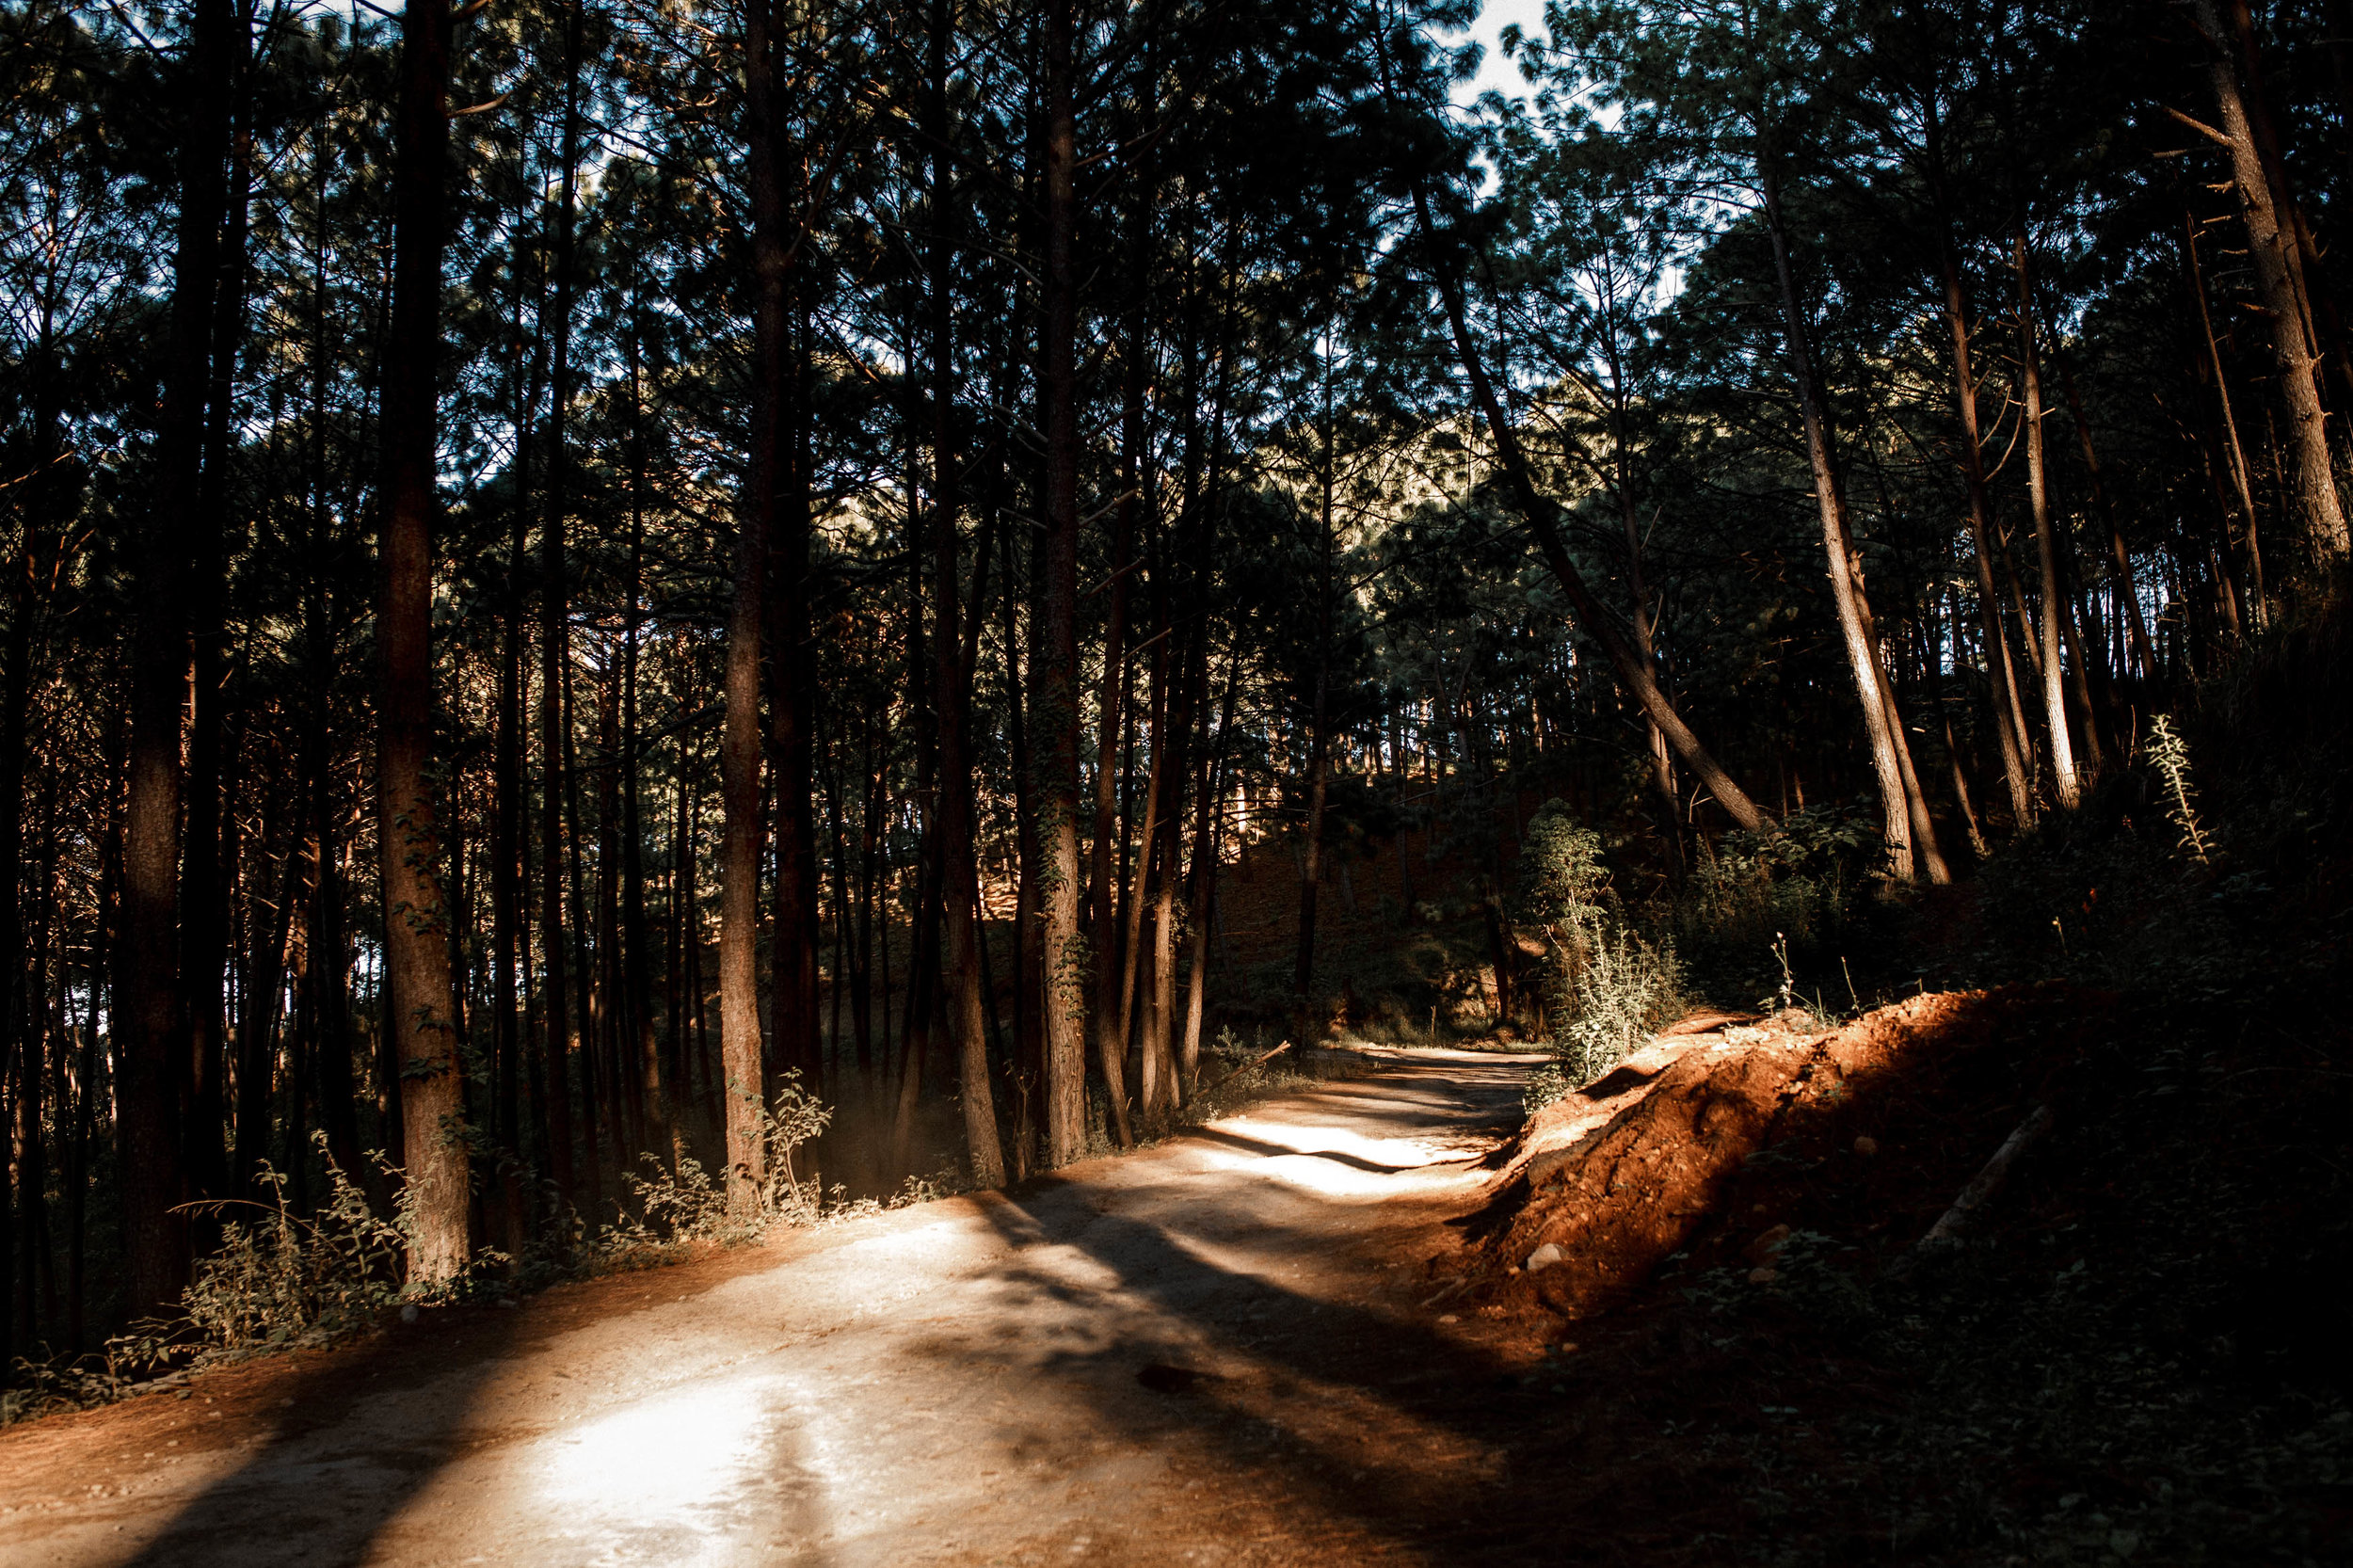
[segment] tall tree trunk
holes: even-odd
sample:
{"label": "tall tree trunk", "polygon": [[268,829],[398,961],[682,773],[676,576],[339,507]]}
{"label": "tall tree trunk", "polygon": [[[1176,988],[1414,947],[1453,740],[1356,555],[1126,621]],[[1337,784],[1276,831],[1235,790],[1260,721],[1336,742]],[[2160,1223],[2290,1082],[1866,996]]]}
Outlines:
{"label": "tall tree trunk", "polygon": [[[1121,494],[1114,506],[1115,526],[1101,680],[1097,702],[1097,740],[1094,826],[1090,877],[1094,966],[1093,1032],[1107,1083],[1121,1085],[1128,1031],[1125,1022],[1127,984],[1136,959],[1121,936],[1119,781],[1130,678],[1127,644],[1136,555],[1136,521],[1141,511],[1142,449],[1144,440],[1144,328],[1140,306],[1130,314],[1122,413]],[[1123,1148],[1133,1142],[1124,1093],[1113,1092],[1113,1129]],[[1142,294],[1143,245],[1131,246],[1131,266],[1137,267],[1139,298]]]}
{"label": "tall tree trunk", "polygon": [[[525,880],[523,691],[526,605],[522,579],[527,543],[530,427],[537,391],[534,385],[517,411],[518,444],[502,605],[493,744],[493,795],[489,839],[492,922],[490,1038],[495,1058],[491,1119],[492,1138],[512,1160],[522,1160],[526,1145],[521,1128],[520,1060],[524,1048],[519,968],[526,952],[521,932]],[[544,1095],[540,1096],[536,1153],[544,1172],[552,1171],[560,1192],[570,1188],[568,1134],[562,1148],[552,1146]],[[504,1176],[508,1250],[520,1241],[528,1214],[511,1164]],[[536,375],[517,378],[536,382]]]}
{"label": "tall tree trunk", "polygon": [[1078,470],[1080,456],[1076,337],[1078,312],[1074,8],[1070,0],[1048,0],[1044,15],[1046,67],[1044,174],[1046,230],[1041,353],[1045,450],[1044,626],[1032,653],[1032,719],[1038,766],[1038,827],[1044,862],[1043,995],[1046,1164],[1055,1168],[1078,1159],[1085,1137],[1084,1012],[1089,963],[1080,912],[1077,648]]}
{"label": "tall tree trunk", "polygon": [[2296,244],[2292,222],[2280,213],[2226,42],[2231,36],[2212,0],[2194,0],[2194,11],[2214,50],[2207,66],[2221,124],[2218,138],[2229,152],[2257,279],[2268,317],[2279,388],[2289,412],[2295,509],[2308,570],[2314,577],[2348,552],[2347,525],[2336,487],[2317,378],[2317,360],[2309,338],[2304,306],[2292,267]]}
{"label": "tall tree trunk", "polygon": [[[1042,856],[1036,819],[1035,757],[1030,744],[1022,672],[1029,661],[1019,633],[1016,529],[1004,529],[1000,536],[1003,558],[1003,669],[1007,685],[1007,728],[1013,789],[1016,864],[1015,1024],[1016,1037],[1013,1179],[1025,1179],[1044,1158],[1043,1105],[1044,1034],[1038,1000],[1044,990]],[[1031,551],[1032,579],[1040,574],[1043,552]],[[1005,479],[1000,466],[996,473],[998,501],[1000,504]],[[1032,603],[1039,598],[1032,582]]]}
{"label": "tall tree trunk", "polygon": [[787,322],[786,220],[779,167],[782,108],[770,0],[750,0],[745,44],[747,172],[752,207],[753,408],[745,482],[739,504],[735,578],[728,632],[721,761],[723,819],[720,965],[721,1041],[728,1212],[740,1221],[754,1217],[767,1177],[760,1121],[765,1103],[756,951],[761,846],[760,670],[769,536],[779,490]]}
{"label": "tall tree trunk", "polygon": [[[223,854],[227,809],[223,736],[227,693],[226,563],[234,370],[244,326],[251,143],[244,89],[248,42],[242,27],[231,29],[227,69],[232,104],[230,166],[224,192],[224,231],[212,328],[203,458],[184,613],[190,614],[192,679],[180,894],[182,958],[188,1033],[184,1048],[187,1100],[183,1121],[184,1159],[190,1195],[200,1200],[221,1197],[226,1184],[224,1078],[226,1064],[224,970],[228,961],[230,888],[234,875]],[[198,1230],[208,1238],[217,1226],[199,1220]]]}
{"label": "tall tree trunk", "polygon": [[1776,267],[1790,367],[1799,395],[1815,492],[1823,533],[1827,573],[1866,730],[1882,804],[1883,833],[1890,868],[1900,880],[1911,881],[1924,868],[1933,883],[1950,880],[1909,760],[1905,734],[1873,628],[1811,345],[1797,290],[1772,155],[1769,151],[1759,156],[1758,168]]}
{"label": "tall tree trunk", "polygon": [[[2334,375],[2341,393],[2353,395],[2353,348],[2328,277],[2324,254],[2303,212],[2285,165],[2283,144],[2277,119],[2270,109],[2263,59],[2249,0],[2223,0],[2230,30],[2229,43],[2216,40],[2219,53],[2237,52],[2243,105],[2258,159],[2267,180],[2273,205],[2282,223],[2289,271],[2303,311],[2303,324],[2310,347]],[[2324,373],[2322,364],[2315,364],[2316,378]]]}
{"label": "tall tree trunk", "polygon": [[1336,475],[1336,429],[1331,401],[1329,349],[1323,362],[1318,527],[1317,636],[1309,747],[1307,814],[1299,894],[1298,929],[1292,987],[1295,1007],[1302,1013],[1301,1027],[1305,1028],[1313,974],[1317,909],[1322,869],[1322,839],[1330,766],[1329,684],[1333,608],[1333,508]]}
{"label": "tall tree trunk", "polygon": [[808,1093],[823,1092],[818,975],[819,894],[813,798],[813,761],[817,689],[812,663],[808,585],[813,479],[808,388],[810,328],[793,271],[801,238],[797,229],[785,250],[787,312],[777,390],[777,489],[769,513],[768,617],[771,718],[770,751],[776,818],[776,877],[771,1014],[773,1060],[782,1071],[797,1073]]}
{"label": "tall tree trunk", "polygon": [[[1627,392],[1612,296],[1605,344],[1608,369],[1611,476],[1626,546],[1633,641],[1637,656],[1656,679],[1658,666],[1655,643],[1651,591],[1645,580],[1643,543],[1633,484]],[[1683,873],[1684,852],[1679,792],[1665,735],[1654,718],[1643,714],[1652,785],[1660,808],[1662,835],[1668,844],[1671,872],[1679,878]]]}
{"label": "tall tree trunk", "polygon": [[2056,339],[2053,349],[2058,360],[2063,390],[2076,428],[2094,510],[2099,514],[2107,535],[2118,596],[2123,602],[2122,616],[2137,670],[2144,680],[2154,681],[2155,667],[2135,575],[2119,518],[2106,490],[2089,420],[2070,357],[2058,356]]}
{"label": "tall tree trunk", "polygon": [[392,328],[384,360],[381,428],[381,595],[377,623],[380,666],[376,793],[386,985],[385,1028],[393,1034],[399,1065],[406,1186],[413,1221],[407,1248],[410,1286],[440,1288],[456,1281],[467,1262],[468,1176],[445,910],[437,863],[440,849],[430,776],[434,760],[431,651],[432,525],[437,505],[437,395],[452,15],[445,0],[409,0],[403,13],[401,78],[394,176],[394,269]]}
{"label": "tall tree trunk", "polygon": [[[938,734],[937,794],[947,1022],[956,1048],[968,1155],[973,1180],[982,1187],[1001,1187],[1005,1175],[990,1084],[976,925],[979,894],[968,725],[971,669],[960,623],[958,520],[962,487],[952,391],[956,370],[952,285],[953,243],[949,229],[954,198],[948,105],[948,65],[952,12],[949,0],[931,0],[926,118],[932,154],[930,175],[929,297],[932,372],[930,392],[935,616],[935,703]],[[986,541],[984,537],[975,574],[984,583]],[[984,602],[976,594],[973,610],[976,621]]]}
{"label": "tall tree trunk", "polygon": [[568,976],[576,956],[567,950],[565,813],[562,806],[568,790],[569,627],[566,552],[568,461],[567,431],[573,379],[570,363],[575,207],[581,129],[580,104],[582,0],[566,0],[562,51],[564,80],[559,184],[551,263],[554,284],[550,352],[551,390],[540,549],[541,568],[538,727],[541,771],[540,932],[545,1055],[552,1138],[562,1145],[555,1168],[569,1168],[572,1128],[569,1080],[576,1048],[583,1061],[581,1107],[589,1142],[587,1180],[563,1182],[562,1201],[594,1210],[600,1201],[595,1165],[595,1082],[580,1035]]}
{"label": "tall tree trunk", "polygon": [[2196,220],[2185,212],[2182,244],[2187,280],[2197,306],[2207,368],[2214,377],[2233,499],[2245,531],[2248,554],[2251,565],[2252,609],[2259,627],[2266,615],[2257,519],[2246,457],[2232,405],[2227,377],[2215,332],[2196,245]]}
{"label": "tall tree trunk", "polygon": [[131,728],[123,844],[122,924],[114,1015],[120,1038],[120,1135],[128,1304],[134,1315],[167,1308],[187,1283],[189,1265],[186,1224],[172,1211],[186,1194],[181,1129],[186,1086],[177,1051],[184,1039],[184,1003],[177,931],[184,710],[191,670],[188,632],[181,607],[198,510],[232,123],[227,72],[237,16],[228,0],[196,0],[184,72],[187,111],[178,162],[180,200],[173,287],[155,461],[156,488],[137,566],[144,611],[135,621],[130,675]]}
{"label": "tall tree trunk", "polygon": [[2048,502],[2039,357],[2032,291],[2031,258],[2023,227],[2013,235],[2013,254],[2019,291],[2019,330],[2030,506],[2036,534],[2041,580],[2041,670],[2057,800],[2063,808],[2073,811],[2080,802],[2080,791],[2065,707],[2061,622],[2066,601],[2059,579],[2058,558]]}
{"label": "tall tree trunk", "polygon": [[671,1102],[677,1084],[664,1082],[664,1065],[653,1018],[650,935],[647,910],[639,702],[641,660],[645,500],[647,465],[636,338],[632,330],[628,347],[631,401],[630,460],[632,480],[627,598],[621,678],[620,756],[624,888],[622,906],[625,1016],[633,1061],[646,1149],[673,1167],[679,1151]]}
{"label": "tall tree trunk", "polygon": [[[1977,601],[1995,732],[2015,827],[2025,830],[2035,817],[2031,759],[2023,708],[1993,569],[1993,523],[1977,408],[1969,308],[1952,244],[1941,177],[1935,179],[1939,257],[1954,377],[1955,403],[1961,428],[1960,455],[1969,503],[1968,520],[1978,587]],[[1931,169],[1942,168],[1934,140],[1930,149]]]}

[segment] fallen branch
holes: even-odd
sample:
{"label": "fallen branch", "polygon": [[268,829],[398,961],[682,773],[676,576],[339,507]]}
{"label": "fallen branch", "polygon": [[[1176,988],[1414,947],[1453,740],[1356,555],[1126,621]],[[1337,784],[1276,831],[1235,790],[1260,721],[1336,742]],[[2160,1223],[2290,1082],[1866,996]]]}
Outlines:
{"label": "fallen branch", "polygon": [[1898,1274],[1923,1256],[1960,1245],[1976,1216],[2004,1184],[2015,1163],[2025,1151],[2050,1131],[2056,1118],[2048,1103],[2037,1106],[2012,1132],[1939,1220],[1897,1266]]}
{"label": "fallen branch", "polygon": [[1291,1048],[1291,1042],[1287,1040],[1244,1064],[1232,1070],[1208,1085],[1197,1088],[1195,1092],[1196,1096],[1208,1095],[1249,1071],[1260,1065]]}

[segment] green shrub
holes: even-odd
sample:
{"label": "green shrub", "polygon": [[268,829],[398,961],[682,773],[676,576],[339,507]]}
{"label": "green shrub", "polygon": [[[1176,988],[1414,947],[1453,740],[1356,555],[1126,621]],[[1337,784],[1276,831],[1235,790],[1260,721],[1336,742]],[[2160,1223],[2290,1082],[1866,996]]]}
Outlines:
{"label": "green shrub", "polygon": [[1606,1073],[1683,1007],[1682,971],[1672,939],[1653,941],[1636,929],[1608,880],[1598,834],[1575,821],[1561,802],[1553,799],[1539,809],[1526,830],[1519,916],[1544,932],[1547,946],[1545,983],[1553,1025],[1551,1045],[1565,1086],[1583,1084]]}

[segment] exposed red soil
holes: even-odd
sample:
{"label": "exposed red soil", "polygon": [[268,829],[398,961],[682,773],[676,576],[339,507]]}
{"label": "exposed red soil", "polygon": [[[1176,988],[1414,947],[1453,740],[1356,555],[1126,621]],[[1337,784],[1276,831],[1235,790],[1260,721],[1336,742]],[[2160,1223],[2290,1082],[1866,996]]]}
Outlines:
{"label": "exposed red soil", "polygon": [[[1471,1227],[1483,1244],[1462,1260],[1484,1299],[1512,1307],[1536,1304],[1569,1319],[1591,1316],[1624,1299],[1678,1252],[1708,1264],[1740,1252],[1749,1263],[1769,1268],[1775,1225],[1785,1235],[1799,1206],[1833,1190],[1849,1208],[1874,1208],[1924,1177],[1948,1202],[1970,1160],[1993,1152],[1980,1135],[1954,1165],[1936,1158],[1921,1124],[1936,1101],[1949,1097],[2009,1025],[2049,1024],[2080,1015],[2089,997],[2059,987],[2006,987],[1993,992],[1932,993],[1879,1009],[1838,1030],[1822,1030],[1802,1013],[1783,1014],[1761,1028],[1738,1026],[1720,1013],[1687,1020],[1596,1082],[1543,1109],[1529,1121]],[[1898,1216],[1882,1211],[1863,1222],[1885,1230]]]}

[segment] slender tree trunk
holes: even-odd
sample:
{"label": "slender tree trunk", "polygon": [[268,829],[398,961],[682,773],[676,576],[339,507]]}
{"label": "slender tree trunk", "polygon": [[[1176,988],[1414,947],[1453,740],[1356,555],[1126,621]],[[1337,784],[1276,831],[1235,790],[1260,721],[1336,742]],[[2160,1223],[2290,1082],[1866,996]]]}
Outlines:
{"label": "slender tree trunk", "polygon": [[[973,1179],[981,1187],[1003,1186],[1004,1173],[990,1081],[976,926],[979,893],[973,819],[972,768],[968,744],[969,668],[959,621],[960,458],[952,392],[956,371],[951,223],[954,199],[948,104],[948,61],[953,13],[948,0],[931,0],[926,115],[933,152],[930,171],[929,299],[932,373],[930,392],[935,613],[935,702],[938,737],[937,810],[947,1020],[956,1049],[968,1156]],[[985,578],[985,539],[977,574]]]}
{"label": "slender tree trunk", "polygon": [[[203,457],[194,536],[188,541],[192,568],[183,611],[190,616],[192,679],[180,891],[182,960],[188,1035],[184,1046],[187,1101],[182,1126],[188,1193],[199,1200],[223,1196],[226,1180],[224,1079],[226,1064],[224,970],[228,961],[230,888],[234,875],[222,852],[227,820],[223,735],[227,702],[226,541],[234,370],[244,326],[251,141],[243,88],[248,48],[241,27],[232,29],[227,60],[232,110],[220,267],[212,327]],[[200,1218],[196,1228],[208,1239],[217,1225]]]}
{"label": "slender tree trunk", "polygon": [[430,637],[438,420],[437,394],[452,15],[445,0],[410,0],[404,12],[394,184],[394,295],[382,394],[381,595],[376,629],[381,666],[376,790],[386,982],[385,1028],[393,1034],[399,1066],[406,1184],[413,1218],[407,1263],[410,1286],[436,1288],[456,1281],[467,1264],[468,1179],[447,927],[438,863],[441,846],[429,776],[434,758]]}
{"label": "slender tree trunk", "polygon": [[[1107,1083],[1121,1084],[1128,1032],[1125,1023],[1128,985],[1136,960],[1131,943],[1122,942],[1119,787],[1130,676],[1126,645],[1130,610],[1135,555],[1144,423],[1144,332],[1139,311],[1130,324],[1123,412],[1122,494],[1116,504],[1111,600],[1106,620],[1103,676],[1098,694],[1095,809],[1090,876],[1095,976],[1093,1032]],[[1123,1148],[1133,1142],[1124,1092],[1113,1094],[1113,1129]]]}
{"label": "slender tree trunk", "polygon": [[[2154,681],[2155,667],[2135,575],[2120,521],[2106,490],[2090,427],[2069,356],[2058,357],[2063,390],[2077,431],[2091,499],[2107,535],[2118,596],[2123,601],[2122,616],[2138,673],[2144,680]],[[2203,311],[2202,289],[2200,303]]]}
{"label": "slender tree trunk", "polygon": [[1809,338],[1799,298],[1781,207],[1778,179],[1769,152],[1759,158],[1759,174],[1773,249],[1792,375],[1800,398],[1813,482],[1823,531],[1827,573],[1865,726],[1883,808],[1883,831],[1890,868],[1900,880],[1911,881],[1924,868],[1933,883],[1950,881],[1909,760],[1908,745],[1873,628]]}
{"label": "slender tree trunk", "polygon": [[2013,237],[2013,253],[2019,290],[2019,331],[2030,500],[2041,573],[2041,672],[2057,799],[2063,809],[2073,810],[2079,803],[2080,792],[2065,708],[2060,619],[2065,612],[2065,597],[2059,581],[2057,553],[2048,503],[2039,358],[2033,306],[2029,248],[2023,227]]}
{"label": "slender tree trunk", "polygon": [[555,1163],[559,1170],[570,1166],[571,1125],[570,1080],[573,1056],[581,1057],[581,1107],[588,1145],[587,1179],[563,1182],[563,1202],[594,1209],[600,1201],[595,1147],[596,1087],[574,1012],[565,902],[565,800],[568,788],[569,625],[565,542],[568,472],[567,431],[572,389],[570,356],[576,185],[580,151],[581,0],[567,0],[564,11],[561,169],[551,264],[554,282],[551,341],[551,391],[542,524],[538,722],[541,772],[540,933],[545,1052],[552,1137],[562,1150]]}
{"label": "slender tree trunk", "polygon": [[623,868],[622,922],[624,1014],[633,1063],[645,1148],[674,1168],[679,1151],[670,1098],[677,1085],[664,1083],[664,1061],[653,1020],[650,936],[647,909],[641,773],[643,766],[639,708],[646,460],[634,334],[629,345],[632,422],[630,439],[632,484],[627,596],[621,678],[619,766],[621,786]]}
{"label": "slender tree trunk", "polygon": [[[808,594],[812,472],[809,443],[808,331],[805,302],[797,297],[798,228],[788,240],[780,232],[786,308],[776,373],[776,492],[768,516],[767,616],[770,687],[770,764],[776,817],[776,875],[771,1000],[772,1060],[780,1070],[796,1074],[808,1093],[823,1093],[818,973],[819,895],[813,798],[813,760],[817,688],[812,664]],[[781,120],[771,122],[771,136],[781,136]],[[806,211],[806,190],[796,204]]]}
{"label": "slender tree trunk", "polygon": [[2251,584],[2254,614],[2260,626],[2265,617],[2265,595],[2262,573],[2258,524],[2247,463],[2231,400],[2227,376],[2215,333],[2197,248],[2195,218],[2185,212],[2182,244],[2187,280],[2197,306],[2207,367],[2214,377],[2233,497],[2245,532],[2249,557],[2253,568]]}
{"label": "slender tree trunk", "polygon": [[[1609,377],[1609,419],[1612,479],[1626,545],[1631,611],[1631,628],[1636,654],[1655,678],[1659,667],[1655,645],[1651,593],[1643,570],[1644,547],[1635,501],[1628,425],[1627,394],[1615,315],[1609,318],[1606,346]],[[1683,875],[1684,853],[1679,793],[1665,733],[1648,713],[1643,714],[1652,785],[1660,808],[1662,835],[1667,844],[1673,875]]]}
{"label": "slender tree trunk", "polygon": [[1089,966],[1080,911],[1077,649],[1078,469],[1080,455],[1076,336],[1078,312],[1074,8],[1070,0],[1048,0],[1044,15],[1046,64],[1044,175],[1046,231],[1041,352],[1045,460],[1045,623],[1031,658],[1039,775],[1038,809],[1045,921],[1041,1005],[1044,1024],[1047,1166],[1058,1167],[1078,1159],[1085,1137],[1084,1011]]}
{"label": "slender tree trunk", "polygon": [[1292,988],[1303,1029],[1309,1026],[1306,1015],[1312,984],[1318,903],[1322,868],[1322,839],[1330,767],[1329,695],[1333,582],[1333,514],[1336,433],[1331,404],[1329,352],[1324,362],[1321,446],[1319,481],[1317,641],[1311,719],[1307,814],[1299,894],[1298,928]]}
{"label": "slender tree trunk", "polygon": [[[1035,757],[1029,744],[1022,671],[1028,662],[1019,632],[1016,530],[1002,533],[1004,562],[1003,616],[1008,738],[1011,754],[1016,859],[1015,1028],[1016,1038],[1015,1130],[1012,1176],[1017,1180],[1026,1178],[1044,1156],[1043,1089],[1045,1045],[1039,1000],[1044,992],[1042,853],[1036,820]],[[1030,552],[1032,580],[1042,573],[1042,551]],[[1040,597],[1032,581],[1032,602]]]}
{"label": "slender tree trunk", "polygon": [[[1205,1023],[1208,970],[1220,862],[1222,781],[1225,741],[1232,728],[1241,661],[1238,648],[1230,656],[1215,736],[1206,736],[1202,749],[1203,771],[1196,802],[1192,871],[1188,880],[1189,927],[1191,953],[1186,1016],[1176,1067],[1184,1095],[1189,1096],[1197,1086],[1200,1045]],[[1206,701],[1208,637],[1206,627],[1200,638],[1200,681]]]}
{"label": "slender tree trunk", "polygon": [[[526,547],[529,483],[527,434],[536,399],[535,386],[517,416],[518,446],[503,600],[493,749],[493,798],[489,840],[492,912],[492,1045],[495,1057],[491,1123],[493,1140],[511,1159],[521,1160],[525,1144],[520,1125],[520,1060],[524,1048],[518,968],[525,952],[520,931],[525,881],[523,809],[524,768],[523,706],[525,616],[522,576]],[[553,1170],[560,1190],[569,1190],[568,1139],[561,1151],[552,1146],[542,1096],[536,1153],[543,1170]],[[503,1180],[509,1250],[520,1240],[528,1213],[511,1167]]]}
{"label": "slender tree trunk", "polygon": [[[1496,444],[1511,491],[1546,563],[1569,601],[1576,623],[1601,648],[1623,689],[1665,734],[1669,743],[1739,828],[1757,830],[1766,824],[1765,815],[1709,754],[1669,702],[1631,644],[1606,613],[1575,567],[1555,521],[1557,507],[1538,492],[1515,430],[1502,408],[1470,336],[1460,279],[1446,258],[1433,258],[1451,335],[1474,399]],[[1435,248],[1437,240],[1425,191],[1417,180],[1414,193],[1418,225],[1425,243]]]}
{"label": "slender tree trunk", "polygon": [[1978,589],[1977,600],[1994,727],[2015,826],[2022,830],[2032,824],[2035,814],[2031,755],[2024,738],[2028,735],[1993,569],[1992,515],[1978,419],[1969,310],[1943,207],[1942,182],[1937,185],[1939,254],[1953,367],[1956,407],[1961,426],[1960,455],[1969,501],[1968,518]]}

